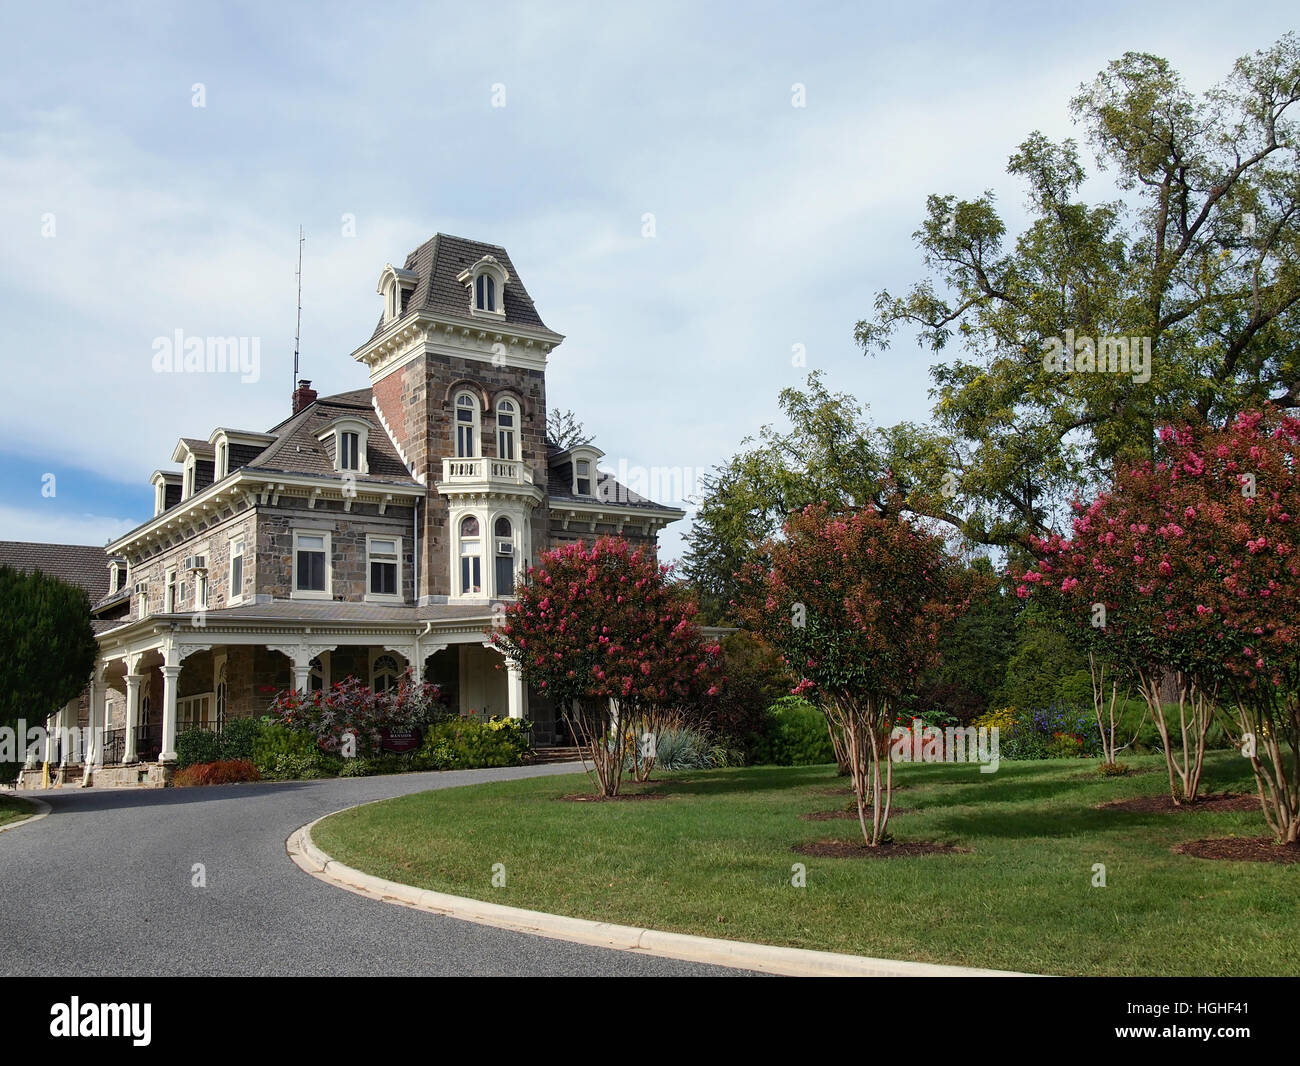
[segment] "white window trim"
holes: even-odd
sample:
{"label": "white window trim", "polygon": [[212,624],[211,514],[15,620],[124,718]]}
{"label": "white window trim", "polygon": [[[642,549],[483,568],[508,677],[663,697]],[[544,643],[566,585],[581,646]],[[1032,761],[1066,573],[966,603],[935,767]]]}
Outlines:
{"label": "white window trim", "polygon": [[[343,417],[332,422],[317,434],[317,439],[324,444],[332,435],[334,452],[333,459],[333,466],[336,473],[359,475],[368,474],[368,436],[370,425],[366,420],[349,417]],[[349,432],[356,433],[358,437],[358,465],[356,469],[342,467],[343,451],[343,434]]]}
{"label": "white window trim", "polygon": [[163,607],[165,613],[174,613],[177,609],[177,595],[179,587],[179,581],[178,568],[173,566],[166,569],[165,573]]}
{"label": "white window trim", "polygon": [[[471,316],[499,320],[505,320],[504,302],[505,288],[511,279],[509,272],[493,255],[485,255],[470,267],[458,275],[456,279],[467,287],[469,308]],[[477,298],[477,284],[479,277],[485,274],[491,276],[494,282],[494,294],[495,310],[479,309]]]}
{"label": "white window trim", "polygon": [[[290,584],[290,599],[298,599],[329,600],[333,598],[332,565],[332,534],[329,530],[305,528],[293,530],[293,550],[292,554]],[[299,590],[297,586],[299,540],[301,536],[324,537],[325,571],[325,590]]]}
{"label": "white window trim", "polygon": [[[242,533],[229,538],[229,551],[227,605],[234,605],[243,603],[244,599],[243,589],[248,577],[248,553],[247,548],[248,540],[246,535]],[[233,562],[237,555],[243,560],[240,585],[238,590],[234,589],[233,578]],[[236,553],[235,546],[242,542],[242,547],[240,551]]]}
{"label": "white window trim", "polygon": [[[216,721],[216,696],[215,690],[177,698],[177,711],[176,726],[177,730],[192,728],[213,728]],[[202,719],[202,724],[197,727],[187,722],[191,713],[191,705],[207,700],[206,714]]]}
{"label": "white window trim", "polygon": [[500,424],[501,408],[506,403],[510,403],[514,409],[511,416],[515,422],[510,431],[514,454],[508,458],[512,460],[521,460],[521,426],[522,406],[519,400],[511,395],[504,395],[497,399],[494,409],[496,428],[496,450],[499,458],[506,459],[501,446],[502,440],[502,429]]}
{"label": "white window trim", "polygon": [[192,452],[185,460],[182,477],[182,500],[187,500],[195,494],[196,472],[196,460]]}
{"label": "white window trim", "polygon": [[[483,513],[473,510],[454,512],[451,542],[452,562],[450,599],[473,602],[489,601],[492,577],[488,571],[490,557],[486,556],[486,551],[490,544],[490,539],[487,535],[488,527]],[[461,527],[464,520],[471,517],[479,521],[479,556],[480,592],[461,592],[461,570],[462,544]]]}
{"label": "white window trim", "polygon": [[369,672],[369,685],[374,691],[376,679],[376,666],[379,660],[385,656],[391,657],[396,667],[396,673],[394,679],[394,685],[398,682],[409,665],[405,657],[398,652],[386,648],[378,647],[372,649],[370,657]]}
{"label": "white window trim", "polygon": [[[479,398],[472,390],[463,388],[456,391],[453,397],[452,408],[453,456],[457,458],[481,458],[482,408]],[[460,396],[467,396],[471,399],[473,412],[472,439],[473,450],[471,454],[461,456],[458,450],[460,425],[458,416],[460,408],[459,403]]]}
{"label": "white window trim", "polygon": [[[405,603],[403,579],[403,541],[401,537],[382,534],[366,534],[366,592],[364,598],[365,602],[396,603]],[[371,588],[371,566],[372,542],[377,540],[394,542],[396,546],[396,594],[376,594]]]}
{"label": "white window trim", "polygon": [[490,589],[492,599],[515,600],[516,593],[504,594],[497,587],[496,573],[497,547],[499,542],[506,539],[497,536],[495,529],[498,520],[505,517],[511,524],[511,535],[509,539],[513,548],[512,557],[515,579],[514,586],[518,589],[520,572],[526,568],[523,545],[523,532],[525,517],[510,511],[498,511],[492,515],[489,535],[486,539],[491,567]]}

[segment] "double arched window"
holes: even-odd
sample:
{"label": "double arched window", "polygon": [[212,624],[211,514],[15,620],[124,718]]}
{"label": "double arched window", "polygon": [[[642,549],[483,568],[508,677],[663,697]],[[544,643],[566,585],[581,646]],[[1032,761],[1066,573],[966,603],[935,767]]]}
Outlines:
{"label": "double arched window", "polygon": [[517,405],[511,398],[502,398],[497,405],[498,457],[507,460],[514,460],[517,456]]}
{"label": "double arched window", "polygon": [[479,424],[479,407],[477,399],[471,392],[463,391],[456,394],[454,407],[455,457],[460,458],[472,458],[478,456]]}
{"label": "double arched window", "polygon": [[496,312],[496,289],[495,280],[489,273],[479,273],[476,282],[476,295],[475,306],[479,310]]}

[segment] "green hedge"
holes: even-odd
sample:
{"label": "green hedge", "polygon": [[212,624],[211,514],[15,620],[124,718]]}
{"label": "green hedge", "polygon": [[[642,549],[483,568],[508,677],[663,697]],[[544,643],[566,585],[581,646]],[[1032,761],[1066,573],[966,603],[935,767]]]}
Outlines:
{"label": "green hedge", "polygon": [[751,739],[751,762],[756,765],[766,764],[802,766],[836,762],[824,714],[815,706],[796,696],[785,696],[776,701],[767,711],[762,731]]}

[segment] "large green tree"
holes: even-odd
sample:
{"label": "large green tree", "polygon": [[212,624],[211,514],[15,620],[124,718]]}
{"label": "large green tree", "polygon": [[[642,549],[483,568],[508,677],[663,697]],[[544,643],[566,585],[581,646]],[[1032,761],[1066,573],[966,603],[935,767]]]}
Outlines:
{"label": "large green tree", "polygon": [[0,726],[13,727],[20,718],[30,726],[43,723],[46,717],[81,693],[93,670],[97,647],[90,622],[90,602],[84,589],[38,571],[26,572],[0,565],[0,677],[5,678],[0,690]]}
{"label": "large green tree", "polygon": [[[932,194],[916,237],[928,272],[903,295],[879,293],[873,318],[857,323],[856,338],[869,354],[886,349],[901,326],[943,358],[931,368],[936,401],[932,426],[902,425],[885,432],[888,462],[915,512],[947,521],[978,543],[1022,546],[1064,524],[1070,499],[1086,497],[1119,464],[1150,455],[1157,428],[1193,414],[1218,425],[1265,400],[1300,406],[1300,143],[1295,116],[1300,94],[1300,39],[1290,33],[1269,48],[1241,59],[1223,84],[1195,96],[1165,59],[1133,51],[1114,61],[1072,99],[1070,109],[1114,187],[1114,198],[1091,202],[1081,195],[1087,173],[1073,138],[1056,143],[1035,131],[1012,154],[1007,170],[1025,183],[1030,224],[1012,241],[991,191],[971,200]],[[1150,347],[1149,366],[1130,361],[1127,373],[1088,371],[1089,343],[1112,337],[1135,338]],[[1072,358],[1049,369],[1044,358],[1064,350]]]}

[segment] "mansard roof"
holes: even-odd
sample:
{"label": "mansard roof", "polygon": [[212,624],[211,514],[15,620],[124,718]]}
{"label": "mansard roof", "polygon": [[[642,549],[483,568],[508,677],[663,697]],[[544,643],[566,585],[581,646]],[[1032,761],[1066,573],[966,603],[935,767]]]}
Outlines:
{"label": "mansard roof", "polygon": [[[418,281],[396,320],[421,311],[469,317],[470,296],[465,284],[457,276],[489,254],[509,272],[510,279],[503,292],[504,321],[509,324],[547,329],[505,249],[500,246],[439,233],[415,249],[406,259],[404,269],[416,275]],[[393,321],[385,322],[382,313],[371,338],[378,336],[393,325]]]}
{"label": "mansard roof", "polygon": [[317,436],[330,424],[344,415],[364,420],[369,426],[367,453],[369,473],[356,475],[358,483],[370,480],[416,484],[374,411],[371,390],[367,388],[319,398],[268,432],[277,440],[245,465],[251,472],[264,469],[270,472],[311,474],[336,476],[334,463]]}

